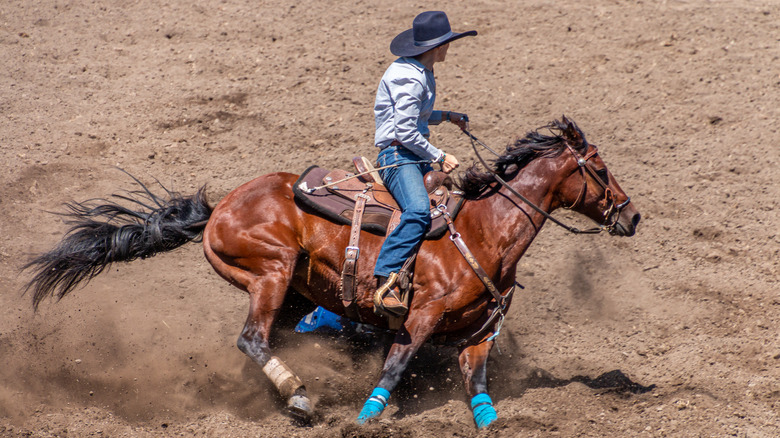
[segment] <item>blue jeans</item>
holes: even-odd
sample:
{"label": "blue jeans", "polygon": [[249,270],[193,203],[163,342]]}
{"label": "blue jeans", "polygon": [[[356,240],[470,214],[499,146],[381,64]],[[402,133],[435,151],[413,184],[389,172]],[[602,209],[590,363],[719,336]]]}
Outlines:
{"label": "blue jeans", "polygon": [[[402,211],[399,224],[386,239],[381,248],[374,271],[375,276],[388,276],[392,272],[398,272],[408,257],[413,254],[417,246],[429,228],[431,223],[429,198],[425,188],[423,178],[424,174],[432,169],[431,165],[426,163],[407,164],[396,167],[380,170],[380,174],[386,186],[395,199]],[[388,146],[380,151],[378,158],[378,166],[383,166],[421,161],[417,155],[401,146]]]}

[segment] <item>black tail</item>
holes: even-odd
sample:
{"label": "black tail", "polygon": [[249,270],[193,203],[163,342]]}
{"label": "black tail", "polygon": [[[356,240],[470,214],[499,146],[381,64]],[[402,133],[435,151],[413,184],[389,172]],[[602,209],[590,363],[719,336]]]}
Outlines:
{"label": "black tail", "polygon": [[37,309],[42,300],[49,296],[56,295],[59,300],[81,283],[89,281],[115,262],[127,262],[140,258],[147,258],[159,253],[169,251],[199,238],[212,212],[205,195],[205,185],[195,195],[186,197],[171,191],[160,185],[167,195],[165,199],[156,196],[144,185],[133,177],[141,189],[111,196],[130,203],[131,209],[115,202],[103,199],[69,203],[65,205],[68,211],[60,214],[68,218],[67,222],[71,227],[63,239],[54,249],[33,259],[23,269],[33,268],[35,275],[27,285],[25,291],[34,290],[33,307]]}

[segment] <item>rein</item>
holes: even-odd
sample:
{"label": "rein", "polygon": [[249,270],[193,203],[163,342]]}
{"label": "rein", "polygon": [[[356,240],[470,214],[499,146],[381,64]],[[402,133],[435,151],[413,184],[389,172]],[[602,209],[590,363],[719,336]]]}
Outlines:
{"label": "rein", "polygon": [[[485,161],[480,154],[476,146],[476,142],[497,156],[498,154],[478,139],[466,129],[461,129],[469,138],[473,149],[477,157],[485,169],[493,175],[494,179],[498,182],[512,194],[521,200],[549,220],[561,227],[574,234],[596,234],[606,231],[610,231],[617,221],[606,225],[606,221],[616,212],[618,212],[630,202],[630,198],[626,201],[618,205],[614,205],[614,197],[610,189],[596,176],[595,172],[588,163],[588,159],[597,154],[597,151],[594,145],[594,151],[585,157],[580,156],[567,144],[567,148],[577,159],[577,163],[582,173],[584,168],[605,190],[605,197],[610,203],[610,207],[605,214],[605,219],[605,224],[585,230],[581,230],[577,228],[563,223],[533,203],[506,183]],[[587,180],[583,174],[583,188],[578,198],[569,208],[573,208],[583,196],[586,190]]]}

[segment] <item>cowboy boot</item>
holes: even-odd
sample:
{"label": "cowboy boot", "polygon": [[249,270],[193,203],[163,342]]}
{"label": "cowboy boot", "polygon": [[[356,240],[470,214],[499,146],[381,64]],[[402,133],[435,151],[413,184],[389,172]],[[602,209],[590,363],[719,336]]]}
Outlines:
{"label": "cowboy boot", "polygon": [[395,316],[403,316],[408,312],[408,308],[401,299],[396,288],[394,287],[398,277],[397,273],[393,272],[389,277],[377,276],[377,289],[374,295],[374,303],[375,311],[385,311]]}

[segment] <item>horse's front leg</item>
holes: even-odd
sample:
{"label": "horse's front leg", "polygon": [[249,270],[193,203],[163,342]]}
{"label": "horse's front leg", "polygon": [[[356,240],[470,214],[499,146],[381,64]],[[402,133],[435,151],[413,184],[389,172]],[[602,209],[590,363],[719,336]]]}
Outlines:
{"label": "horse's front leg", "polygon": [[467,393],[471,399],[471,406],[475,422],[478,428],[482,428],[487,426],[497,418],[497,414],[491,399],[487,393],[487,383],[486,366],[488,357],[494,343],[493,341],[486,341],[479,343],[466,346],[461,348],[459,354],[459,363],[464,379]]}
{"label": "horse's front leg", "polygon": [[379,416],[387,405],[390,394],[399,382],[411,359],[432,334],[442,315],[442,311],[433,311],[430,307],[426,309],[417,309],[409,314],[409,318],[397,333],[388,354],[377,385],[366,402],[357,419],[357,424],[363,424],[368,420]]}

